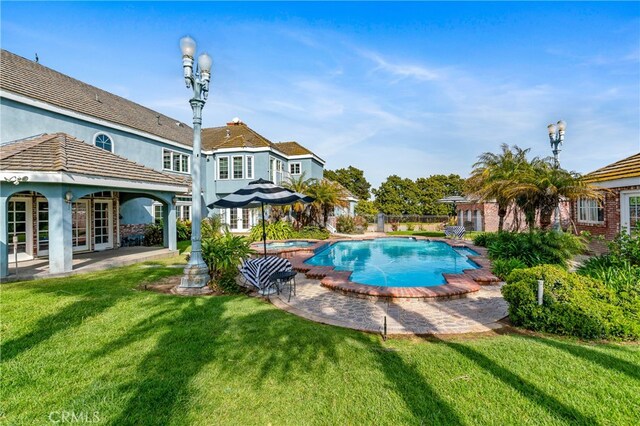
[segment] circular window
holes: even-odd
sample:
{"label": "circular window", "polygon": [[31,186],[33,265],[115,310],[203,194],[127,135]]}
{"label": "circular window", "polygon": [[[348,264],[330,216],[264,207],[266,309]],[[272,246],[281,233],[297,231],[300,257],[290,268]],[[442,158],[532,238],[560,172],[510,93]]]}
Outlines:
{"label": "circular window", "polygon": [[107,151],[113,152],[113,143],[110,137],[105,134],[98,134],[95,138],[95,146],[96,146]]}

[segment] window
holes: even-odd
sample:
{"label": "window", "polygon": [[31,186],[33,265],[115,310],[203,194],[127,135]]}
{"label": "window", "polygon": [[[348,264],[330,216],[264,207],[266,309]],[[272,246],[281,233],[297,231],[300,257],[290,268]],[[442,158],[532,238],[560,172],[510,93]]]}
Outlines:
{"label": "window", "polygon": [[234,156],[233,159],[233,179],[243,179],[243,157],[241,156]]}
{"label": "window", "polygon": [[163,218],[163,213],[162,204],[157,203],[153,203],[153,211],[154,221],[157,223],[161,222]]}
{"label": "window", "polygon": [[113,152],[113,143],[110,137],[107,135],[103,133],[97,133],[94,139],[94,143],[96,147],[103,149],[110,152]]}
{"label": "window", "polygon": [[254,166],[254,157],[252,156],[247,156],[245,157],[246,161],[246,179],[253,179],[254,177],[254,172],[253,174]]}
{"label": "window", "polygon": [[297,175],[301,174],[301,163],[299,162],[289,163],[289,171],[291,175]]}
{"label": "window", "polygon": [[271,179],[275,184],[279,184],[282,180],[282,175],[283,165],[282,161],[271,156],[270,161],[270,175]]}
{"label": "window", "polygon": [[191,206],[189,205],[178,205],[177,208],[178,219],[182,220],[183,221],[190,221],[191,219]]}
{"label": "window", "polygon": [[588,223],[604,223],[604,209],[603,204],[594,199],[584,198],[580,198],[578,201],[578,221]]}
{"label": "window", "polygon": [[229,157],[218,157],[218,179],[229,179]]}
{"label": "window", "polygon": [[176,172],[185,173],[190,173],[189,160],[189,155],[166,149],[163,149],[163,169]]}

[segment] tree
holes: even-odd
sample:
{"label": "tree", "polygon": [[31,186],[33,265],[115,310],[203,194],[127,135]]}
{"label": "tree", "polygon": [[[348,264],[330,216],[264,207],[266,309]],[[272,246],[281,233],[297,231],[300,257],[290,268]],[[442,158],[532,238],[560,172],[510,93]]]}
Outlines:
{"label": "tree", "polygon": [[378,209],[376,206],[375,202],[367,200],[361,200],[356,203],[355,209],[355,215],[375,215],[378,213]]}
{"label": "tree", "polygon": [[[306,180],[305,171],[301,175],[288,177],[283,183],[283,187],[299,193],[307,195],[309,193],[309,189],[316,181],[316,179],[310,178]],[[304,225],[304,213],[306,206],[301,202],[296,202],[291,207],[294,212],[296,227],[299,228]]]}
{"label": "tree", "polygon": [[416,184],[419,191],[421,214],[428,215],[447,215],[452,214],[452,205],[448,204],[439,203],[438,200],[447,196],[462,195],[465,181],[459,175],[453,174],[447,175],[433,175],[426,178],[417,178]]}
{"label": "tree", "polygon": [[502,231],[506,214],[510,205],[515,201],[516,195],[511,189],[516,183],[521,182],[524,174],[529,173],[530,165],[526,157],[530,149],[522,149],[514,145],[513,150],[506,144],[501,144],[501,154],[486,152],[479,156],[478,160],[473,166],[471,176],[467,181],[467,193],[477,196],[480,201],[495,201],[498,205],[498,213],[499,219],[498,230]]}
{"label": "tree", "polygon": [[421,214],[420,206],[419,191],[415,182],[407,178],[403,179],[396,175],[388,176],[386,181],[381,184],[379,188],[373,190],[375,197],[375,204],[381,212],[392,215],[411,214]]}
{"label": "tree", "polygon": [[346,195],[342,187],[334,182],[327,179],[323,179],[315,182],[308,188],[307,194],[315,199],[311,206],[313,216],[316,217],[321,216],[323,220],[323,226],[326,226],[329,214],[336,206],[346,207],[347,203],[345,199]]}
{"label": "tree", "polygon": [[523,210],[529,231],[534,229],[536,212],[539,212],[540,226],[544,231],[550,228],[552,215],[558,206],[562,198],[574,201],[582,197],[601,199],[603,194],[595,187],[584,182],[579,174],[565,170],[556,166],[554,160],[549,158],[545,159],[534,158],[531,162],[525,173],[520,175],[520,179],[516,182],[506,191],[509,196],[513,196],[518,206]]}
{"label": "tree", "polygon": [[371,186],[364,176],[364,172],[356,167],[350,166],[347,169],[343,168],[333,171],[328,169],[324,170],[324,177],[335,182],[338,182],[354,195],[354,196],[360,200],[368,200],[370,197],[370,192]]}

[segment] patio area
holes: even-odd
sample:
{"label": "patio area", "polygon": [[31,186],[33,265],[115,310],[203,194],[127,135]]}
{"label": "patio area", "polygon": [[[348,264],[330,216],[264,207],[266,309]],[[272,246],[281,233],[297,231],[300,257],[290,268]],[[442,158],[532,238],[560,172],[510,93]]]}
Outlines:
{"label": "patio area", "polygon": [[9,277],[2,279],[2,282],[18,281],[67,276],[82,273],[97,271],[152,260],[164,258],[178,253],[177,251],[162,247],[139,247],[123,247],[116,250],[109,250],[75,254],[73,256],[73,270],[67,273],[55,274],[49,273],[49,262],[48,258],[39,258],[27,261],[18,262],[18,270],[16,275],[16,270],[15,263],[9,263]]}
{"label": "patio area", "polygon": [[275,306],[293,314],[316,322],[376,333],[384,333],[384,321],[386,316],[387,334],[458,334],[486,332],[500,328],[505,325],[499,321],[507,316],[507,305],[500,292],[501,284],[483,285],[480,290],[462,298],[433,300],[419,299],[406,299],[366,298],[348,296],[321,286],[319,280],[308,278],[302,273],[296,275],[297,291],[289,298],[289,287],[285,285],[280,295],[273,295],[269,298]]}

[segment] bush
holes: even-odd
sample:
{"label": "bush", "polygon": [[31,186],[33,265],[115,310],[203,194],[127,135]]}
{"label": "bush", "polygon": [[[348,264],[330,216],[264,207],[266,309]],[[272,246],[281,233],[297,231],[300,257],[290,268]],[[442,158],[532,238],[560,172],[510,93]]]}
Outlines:
{"label": "bush", "polygon": [[201,237],[203,240],[206,239],[213,238],[221,234],[222,222],[220,216],[216,215],[205,218],[201,221]]}
{"label": "bush", "polygon": [[177,220],[176,223],[177,240],[179,241],[183,241],[190,240],[191,238],[191,222],[189,221]]}
{"label": "bush", "polygon": [[204,262],[208,265],[210,274],[217,283],[222,277],[232,273],[237,272],[237,267],[246,259],[256,252],[251,248],[249,240],[242,236],[237,236],[227,232],[223,233],[211,238],[202,240],[202,255]]}
{"label": "bush", "polygon": [[349,216],[339,216],[336,221],[336,228],[337,232],[342,233],[351,234],[355,233],[356,224],[355,223],[355,219]]}
{"label": "bush", "polygon": [[163,226],[162,222],[158,223],[150,224],[145,225],[144,232],[144,246],[150,246],[163,245],[164,239]]}
{"label": "bush", "polygon": [[330,233],[325,229],[314,226],[308,226],[296,231],[295,230],[292,238],[309,239],[313,239],[324,240],[330,237]]}
{"label": "bush", "polygon": [[414,231],[415,227],[416,226],[412,223],[408,223],[407,226],[407,231]]}
{"label": "bush", "polygon": [[506,259],[518,259],[526,265],[531,267],[543,264],[554,264],[566,267],[568,261],[573,255],[581,253],[586,249],[583,239],[572,234],[552,231],[536,231],[524,233],[510,232],[488,233],[480,234],[474,238],[474,244],[487,247],[490,260]]}
{"label": "bush", "polygon": [[616,260],[621,262],[626,261],[633,265],[640,266],[640,222],[638,222],[630,234],[623,232],[619,233],[612,242],[608,244],[610,255]]}
{"label": "bush", "polygon": [[522,269],[527,268],[527,265],[519,259],[498,259],[492,262],[492,273],[504,281],[514,269]]}
{"label": "bush", "polygon": [[[539,331],[571,335],[583,338],[596,339],[600,338],[611,339],[638,339],[640,335],[640,324],[637,310],[634,315],[626,315],[625,310],[633,311],[633,307],[620,305],[625,303],[618,298],[615,291],[604,285],[601,281],[571,273],[556,265],[542,265],[532,268],[514,270],[507,279],[507,283],[502,289],[502,293],[509,306],[509,316],[513,324]],[[545,281],[542,307],[537,304],[537,282],[539,278]]]}
{"label": "bush", "polygon": [[226,271],[219,276],[217,280],[215,280],[212,287],[219,292],[225,294],[236,294],[244,292],[242,287],[237,284],[236,278],[238,274],[237,268],[232,270]]}
{"label": "bush", "polygon": [[[278,221],[273,223],[267,223],[265,227],[266,235],[266,240],[282,240],[291,239],[295,233],[290,223],[283,221]],[[251,241],[261,241],[263,238],[263,234],[262,221],[261,221],[250,230],[250,237]]]}

